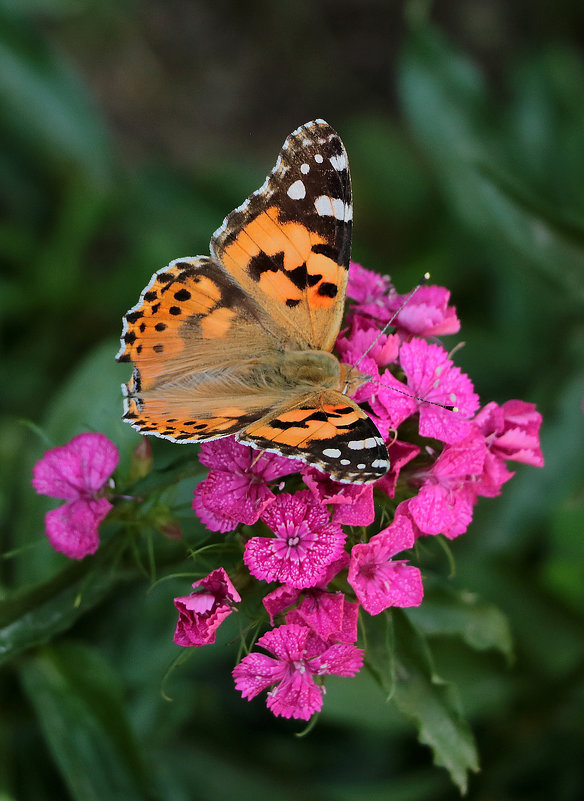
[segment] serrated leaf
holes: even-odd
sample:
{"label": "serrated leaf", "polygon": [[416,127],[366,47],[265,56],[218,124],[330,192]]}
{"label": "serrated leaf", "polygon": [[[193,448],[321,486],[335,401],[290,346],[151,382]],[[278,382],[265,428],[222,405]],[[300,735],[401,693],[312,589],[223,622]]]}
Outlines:
{"label": "serrated leaf", "polygon": [[472,648],[480,651],[490,649],[498,650],[511,662],[513,655],[512,639],[508,620],[499,608],[480,599],[476,594],[464,591],[458,591],[450,587],[426,581],[424,601],[420,607],[409,610],[408,615],[414,624],[428,635],[447,635],[458,636]]}
{"label": "serrated leaf", "polygon": [[467,722],[463,716],[455,689],[435,674],[431,655],[426,640],[410,621],[403,611],[395,609],[393,615],[396,652],[396,679],[394,701],[401,712],[413,720],[417,727],[419,741],[432,749],[435,764],[445,768],[462,793],[466,793],[468,773],[478,771],[478,757],[473,737]]}
{"label": "serrated leaf", "polygon": [[66,644],[45,649],[22,663],[21,674],[27,695],[36,712],[47,743],[73,798],[79,801],[143,801],[152,797],[148,787],[148,773],[126,716],[121,692],[116,679],[105,662],[93,650],[79,645]]}
{"label": "serrated leaf", "polygon": [[365,648],[365,662],[367,667],[389,699],[394,692],[395,676],[393,629],[391,611],[387,611],[375,616],[362,612],[360,622]]}

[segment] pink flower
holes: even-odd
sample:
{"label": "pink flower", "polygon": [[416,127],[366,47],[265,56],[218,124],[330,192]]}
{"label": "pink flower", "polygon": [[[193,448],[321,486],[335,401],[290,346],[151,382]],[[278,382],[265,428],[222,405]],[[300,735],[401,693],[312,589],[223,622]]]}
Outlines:
{"label": "pink flower", "polygon": [[[449,306],[450,292],[445,288],[433,285],[423,285],[418,288],[413,296],[407,302],[398,314],[394,322],[399,333],[428,337],[441,336],[456,333],[460,330],[460,323],[454,306]],[[395,313],[404,302],[407,295],[392,294],[389,299],[388,310],[391,314]]]}
{"label": "pink flower", "polygon": [[349,272],[346,294],[348,298],[357,301],[359,309],[375,317],[379,315],[383,318],[387,302],[387,297],[390,292],[395,292],[390,277],[365,268],[356,262],[350,261]]}
{"label": "pink flower", "polygon": [[[364,360],[360,361],[358,369],[363,373],[376,376],[378,367],[386,366],[396,361],[399,351],[399,337],[394,334],[380,334],[380,327],[360,317],[353,317],[351,329],[345,331],[338,337],[335,347],[343,363],[351,365],[362,359],[363,354],[370,348]],[[369,359],[369,367],[365,361]]]}
{"label": "pink flower", "polygon": [[390,464],[390,468],[387,474],[375,483],[375,488],[379,489],[386,493],[390,498],[394,498],[397,481],[402,468],[417,456],[420,452],[420,448],[416,445],[398,440],[396,440],[388,446],[388,452]]}
{"label": "pink flower", "polygon": [[281,585],[263,597],[262,602],[264,607],[268,613],[271,625],[273,625],[275,617],[283,611],[289,608],[298,601],[303,591],[290,585]]}
{"label": "pink flower", "polygon": [[[399,351],[399,337],[394,334],[380,334],[380,328],[364,318],[354,314],[350,319],[351,327],[337,338],[335,347],[342,362],[351,367],[356,366],[358,372],[370,379],[350,394],[357,403],[363,403],[369,400],[377,391],[380,381],[379,369],[395,362]],[[351,370],[348,375],[350,379]]]}
{"label": "pink flower", "polygon": [[213,570],[207,577],[193,583],[192,586],[196,591],[187,596],[174,598],[174,603],[179,612],[179,616],[174,638],[176,644],[184,647],[205,645],[214,643],[216,638],[216,631],[225,618],[229,616],[233,610],[233,604],[242,600],[223,567]]}
{"label": "pink flower", "polygon": [[234,530],[240,522],[249,525],[256,523],[262,512],[274,499],[274,494],[269,487],[269,483],[301,469],[304,465],[297,461],[265,452],[259,452],[236,441],[233,436],[203,443],[199,457],[201,463],[211,468],[207,477],[195,489],[193,507],[202,521],[210,530],[224,532]]}
{"label": "pink flower", "polygon": [[321,640],[331,643],[335,642],[354,643],[357,639],[357,629],[359,604],[347,600],[342,592],[333,593],[315,589],[307,590],[301,603],[286,616],[286,623],[296,623],[309,626]]}
{"label": "pink flower", "polygon": [[371,615],[376,615],[391,606],[408,607],[420,605],[424,597],[420,569],[407,565],[405,560],[392,560],[393,556],[402,551],[413,547],[415,539],[413,528],[409,520],[402,516],[366,543],[356,545],[352,548],[348,579],[364,609]]}
{"label": "pink flower", "polygon": [[510,400],[499,406],[493,402],[488,404],[478,412],[474,422],[486,438],[489,451],[504,460],[512,460],[539,467],[543,467],[544,462],[539,440],[539,431],[542,419],[534,404],[518,400]]}
{"label": "pink flower", "polygon": [[495,402],[488,403],[476,416],[474,422],[485,437],[487,449],[483,473],[477,489],[479,495],[491,497],[498,495],[503,484],[515,474],[506,467],[506,460],[513,460],[540,467],[544,466],[539,441],[539,430],[542,418],[533,404],[517,400],[510,400],[499,407]]}
{"label": "pink flower", "polygon": [[404,304],[410,293],[402,295],[397,293],[389,277],[380,275],[364,268],[355,262],[351,262],[347,290],[347,297],[358,302],[349,309],[349,318],[355,315],[373,318],[382,328],[402,306],[393,323],[400,337],[414,335],[426,337],[440,336],[459,332],[460,322],[457,317],[455,307],[449,305],[450,293],[446,288],[426,284],[418,287],[413,295]]}
{"label": "pink flower", "polygon": [[263,512],[262,519],[275,534],[274,538],[254,537],[247,542],[243,560],[255,578],[288,584],[297,588],[304,588],[316,585],[330,564],[340,557],[344,549],[345,534],[337,523],[329,523],[329,513],[325,506],[318,502],[307,489],[292,495],[283,492]]}
{"label": "pink flower", "polygon": [[435,534],[442,533],[449,538],[453,538],[465,532],[472,518],[473,507],[477,497],[477,483],[483,471],[486,452],[485,439],[475,427],[465,439],[453,445],[447,446],[432,466],[428,469],[417,473],[414,478],[423,483],[417,495],[407,501],[408,513],[420,530],[426,534]]}
{"label": "pink flower", "polygon": [[312,469],[304,469],[303,474],[303,480],[318,501],[322,504],[330,504],[334,506],[333,519],[334,523],[356,526],[368,526],[373,522],[375,515],[373,500],[373,485],[344,484],[335,481],[326,474]]}
{"label": "pink flower", "polygon": [[[269,615],[271,624],[273,625],[275,616],[294,605],[303,593],[303,590],[287,585],[282,585],[264,596],[262,602]],[[325,589],[338,573],[347,567],[349,563],[349,555],[344,549],[339,558],[330,563],[326,568],[324,573],[315,587],[321,589]],[[307,594],[312,591],[308,589]]]}
{"label": "pink flower", "polygon": [[[401,344],[399,360],[407,379],[407,385],[402,384],[387,370],[380,379],[385,386],[380,387],[376,398],[371,400],[371,407],[378,416],[386,416],[391,426],[396,428],[410,415],[419,410],[419,432],[421,436],[435,438],[447,443],[453,443],[467,436],[473,426],[469,419],[476,411],[479,401],[470,380],[448,357],[448,353],[439,345],[429,344],[424,340],[416,338]],[[444,406],[456,406],[458,411],[452,411]],[[431,401],[432,405],[424,402]]]}
{"label": "pink flower", "polygon": [[119,460],[118,448],[101,433],[85,433],[74,437],[68,444],[48,450],[33,468],[33,486],[38,493],[68,501],[63,506],[48,512],[45,518],[46,532],[53,548],[71,558],[80,559],[95,552],[99,544],[98,527],[113,506],[102,494]]}
{"label": "pink flower", "polygon": [[330,674],[350,677],[359,672],[363,661],[363,651],[352,644],[345,643],[328,644],[316,637],[308,627],[295,624],[285,624],[264,634],[258,641],[258,645],[274,655],[270,656],[254,652],[247,655],[233,670],[236,689],[242,693],[243,698],[250,700],[266,688],[273,687],[268,694],[267,707],[277,716],[306,720],[322,708],[324,688],[315,682],[315,678]]}

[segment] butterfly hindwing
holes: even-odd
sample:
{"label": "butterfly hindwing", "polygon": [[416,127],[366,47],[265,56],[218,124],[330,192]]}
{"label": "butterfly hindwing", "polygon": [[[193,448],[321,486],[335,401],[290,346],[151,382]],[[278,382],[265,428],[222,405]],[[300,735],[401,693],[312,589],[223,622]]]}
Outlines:
{"label": "butterfly hindwing", "polygon": [[245,293],[231,281],[222,268],[207,257],[177,260],[155,274],[136,305],[125,315],[119,361],[133,361],[133,375],[124,388],[124,416],[137,430],[177,441],[197,441],[235,433],[282,401],[281,395],[258,381],[258,377],[280,358],[282,333]]}
{"label": "butterfly hindwing", "polygon": [[211,240],[211,252],[243,289],[263,308],[268,308],[281,326],[292,331],[294,338],[305,346],[330,351],[337,337],[343,313],[351,242],[352,214],[351,184],[347,154],[340,138],[328,124],[320,119],[297,128],[286,140],[273,170],[262,187],[226,218]]}
{"label": "butterfly hindwing", "polygon": [[306,463],[328,474],[337,481],[347,483],[366,483],[374,481],[384,476],[389,467],[387,448],[374,423],[354,401],[337,391],[327,391],[305,397],[293,407],[277,411],[250,425],[237,435],[238,440],[254,447],[301,459]]}

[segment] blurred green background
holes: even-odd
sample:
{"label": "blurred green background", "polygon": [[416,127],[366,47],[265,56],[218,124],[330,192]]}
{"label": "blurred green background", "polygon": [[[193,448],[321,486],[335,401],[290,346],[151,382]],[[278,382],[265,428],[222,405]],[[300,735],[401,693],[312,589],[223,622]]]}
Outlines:
{"label": "blurred green background", "polygon": [[[322,116],[341,133],[351,160],[355,200],[354,259],[391,276],[404,293],[429,269],[434,283],[449,287],[463,325],[456,360],[472,377],[483,403],[517,397],[537,403],[543,415],[544,471],[521,466],[499,500],[481,500],[469,532],[452,546],[457,568],[451,586],[499,607],[509,619],[516,657],[510,665],[496,650],[470,648],[474,633],[426,619],[438,674],[457,684],[478,743],[482,771],[470,779],[468,798],[475,800],[575,801],[584,795],[584,312],[584,5],[578,0],[516,0],[410,0],[297,0],[293,3],[255,0],[0,0],[0,313],[3,337],[0,445],[2,551],[0,593],[25,588],[0,610],[0,660],[0,799],[139,799],[239,801],[276,797],[282,801],[436,801],[458,797],[458,791],[367,676],[330,683],[318,728],[302,740],[293,736],[300,726],[273,719],[261,702],[243,703],[232,687],[233,646],[201,649],[164,679],[178,649],[171,642],[175,619],[171,597],[188,591],[187,579],[148,586],[152,569],[113,572],[111,551],[88,572],[83,563],[69,567],[66,579],[50,580],[66,561],[50,552],[41,531],[46,504],[30,488],[30,469],[47,445],[26,421],[39,425],[54,445],[85,429],[105,431],[120,447],[126,467],[137,436],[120,422],[119,383],[127,378],[127,366],[113,364],[123,315],[155,271],[176,257],[206,253],[211,233],[231,209],[264,180],[287,133],[307,120]],[[160,498],[157,514],[179,509],[185,542],[172,544],[150,529],[160,570],[187,571],[186,550],[196,523],[188,508],[192,478]],[[155,443],[157,459],[169,457],[164,443]]]}

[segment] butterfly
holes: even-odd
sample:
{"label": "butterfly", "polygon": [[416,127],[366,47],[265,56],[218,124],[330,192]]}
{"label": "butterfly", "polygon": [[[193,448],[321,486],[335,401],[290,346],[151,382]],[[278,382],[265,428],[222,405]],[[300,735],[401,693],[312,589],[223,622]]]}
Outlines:
{"label": "butterfly", "polygon": [[238,441],[255,448],[299,459],[341,482],[363,484],[380,479],[390,467],[386,446],[371,418],[349,397],[368,377],[341,363],[332,352],[343,316],[351,244],[352,222],[351,182],[347,154],[339,135],[321,119],[300,126],[287,137],[274,167],[263,185],[227,216],[211,238],[210,255],[176,259],[154,274],[136,305],[125,314],[118,361],[134,362],[132,377],[124,386],[124,419],[140,432],[181,443],[193,443],[234,435]]}

